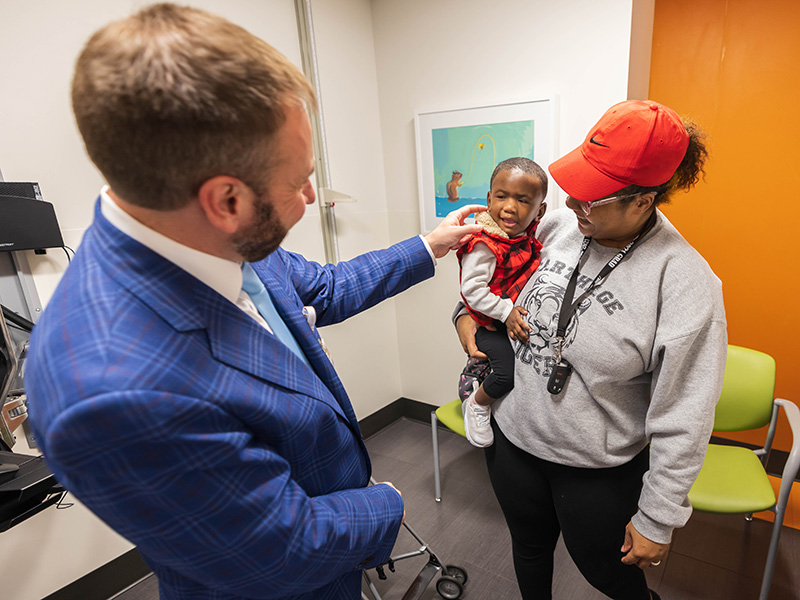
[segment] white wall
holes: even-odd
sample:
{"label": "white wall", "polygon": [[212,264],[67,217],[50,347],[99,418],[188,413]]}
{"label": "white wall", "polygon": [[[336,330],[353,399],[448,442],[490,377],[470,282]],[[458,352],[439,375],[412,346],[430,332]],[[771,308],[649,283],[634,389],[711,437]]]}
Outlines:
{"label": "white wall", "polygon": [[[338,203],[335,207],[341,261],[368,251],[385,247],[390,244],[380,118],[378,107],[378,89],[372,29],[371,6],[369,0],[313,0],[312,7],[320,76],[320,83],[331,175],[330,187],[355,197],[356,203]],[[390,300],[343,323],[320,331],[331,351],[336,368],[352,400],[358,419],[368,416],[401,396],[397,323],[395,316],[395,300]],[[291,248],[293,232],[286,247]],[[318,224],[312,233],[319,235]]]}
{"label": "white wall", "polygon": [[[632,0],[573,0],[558,2],[547,0],[498,0],[490,3],[483,0],[405,0],[373,0],[373,19],[390,228],[391,240],[398,240],[419,232],[418,201],[413,112],[486,105],[558,95],[560,108],[560,125],[557,137],[557,153],[563,154],[580,144],[589,128],[611,104],[627,98],[632,14]],[[437,276],[397,299],[397,312],[403,396],[439,406],[455,398],[457,377],[465,360],[448,318],[458,296],[458,267],[453,253],[439,264]]]}

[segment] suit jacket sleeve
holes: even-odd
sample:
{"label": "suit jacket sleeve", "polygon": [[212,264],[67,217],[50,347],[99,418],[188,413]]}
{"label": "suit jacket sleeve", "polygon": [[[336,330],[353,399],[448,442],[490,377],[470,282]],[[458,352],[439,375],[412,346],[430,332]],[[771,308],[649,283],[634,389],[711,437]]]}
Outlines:
{"label": "suit jacket sleeve", "polygon": [[262,275],[268,267],[267,262],[271,260],[280,260],[303,304],[314,306],[317,314],[317,326],[323,326],[338,323],[381,302],[432,276],[434,272],[434,264],[422,240],[417,236],[383,250],[370,252],[336,265],[322,265],[306,260],[300,255],[280,249],[271,257],[253,266]]}

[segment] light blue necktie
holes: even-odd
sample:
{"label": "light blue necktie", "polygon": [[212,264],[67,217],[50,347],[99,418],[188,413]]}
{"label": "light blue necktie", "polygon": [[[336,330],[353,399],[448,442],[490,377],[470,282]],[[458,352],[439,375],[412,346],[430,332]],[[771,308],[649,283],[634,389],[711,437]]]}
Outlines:
{"label": "light blue necktie", "polygon": [[282,318],[276,309],[268,292],[250,264],[246,262],[242,266],[243,283],[242,288],[249,295],[258,311],[267,322],[276,337],[309,366],[308,360]]}

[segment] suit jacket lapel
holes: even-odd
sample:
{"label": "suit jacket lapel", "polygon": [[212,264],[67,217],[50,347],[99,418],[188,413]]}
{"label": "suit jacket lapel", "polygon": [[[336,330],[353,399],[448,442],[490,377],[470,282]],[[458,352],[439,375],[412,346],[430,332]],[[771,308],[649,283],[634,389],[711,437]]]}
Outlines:
{"label": "suit jacket lapel", "polygon": [[281,386],[318,399],[327,404],[343,417],[347,418],[340,406],[318,376],[293,352],[270,333],[225,299],[220,297],[225,304],[214,307],[209,305],[206,321],[206,327],[213,355],[219,361]]}
{"label": "suit jacket lapel", "polygon": [[356,431],[360,435],[354,411],[342,383],[329,358],[322,347],[318,331],[310,326],[302,312],[303,307],[294,289],[290,284],[287,277],[283,276],[283,267],[279,258],[274,254],[258,264],[256,270],[269,291],[276,308],[308,359],[313,369],[325,386],[336,399],[340,410],[353,425]]}
{"label": "suit jacket lapel", "polygon": [[87,234],[88,246],[94,246],[91,237],[97,236],[96,257],[107,274],[153,309],[179,332],[206,329],[213,356],[221,362],[278,385],[321,400],[353,425],[352,410],[344,411],[339,396],[344,390],[330,363],[314,337],[301,312],[288,310],[287,293],[277,294],[276,305],[313,366],[324,377],[325,382],[273,335],[257,324],[241,310],[216,292],[171,262],[116,229],[103,216],[97,203],[95,213],[95,223]]}

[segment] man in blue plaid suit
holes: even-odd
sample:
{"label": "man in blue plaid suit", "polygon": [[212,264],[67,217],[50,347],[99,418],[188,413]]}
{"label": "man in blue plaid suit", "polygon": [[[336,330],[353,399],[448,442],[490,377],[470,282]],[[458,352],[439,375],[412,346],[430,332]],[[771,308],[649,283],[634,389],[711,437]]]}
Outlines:
{"label": "man in blue plaid suit", "polygon": [[[301,599],[359,599],[361,571],[387,560],[404,515],[402,496],[390,483],[368,486],[371,467],[349,399],[302,308],[314,307],[319,325],[335,324],[433,275],[435,261],[479,228],[462,224],[471,207],[452,214],[433,232],[334,266],[319,266],[278,246],[315,197],[309,179],[315,165],[307,109],[315,106],[314,94],[301,73],[269,45],[221,18],[190,8],[158,4],[100,30],[89,41],[78,59],[72,90],[74,112],[89,155],[108,182],[96,204],[94,222],[33,333],[27,375],[31,420],[46,460],[61,483],[110,526],[133,542],[158,576],[162,599],[178,600],[262,598]],[[242,261],[250,262],[299,349],[296,353],[271,333],[275,328],[242,289]]]}

